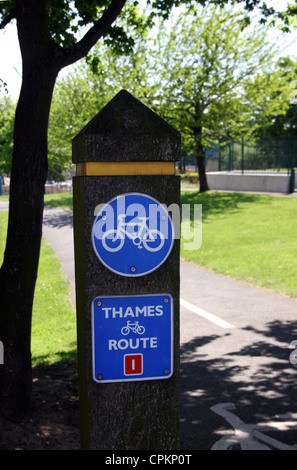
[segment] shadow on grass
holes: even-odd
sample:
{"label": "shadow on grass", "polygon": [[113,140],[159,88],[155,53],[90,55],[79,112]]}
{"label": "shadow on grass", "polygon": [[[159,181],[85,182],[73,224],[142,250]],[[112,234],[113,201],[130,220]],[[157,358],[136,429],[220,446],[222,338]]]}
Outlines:
{"label": "shadow on grass", "polygon": [[33,367],[50,367],[50,365],[54,363],[55,364],[59,363],[64,364],[76,363],[77,361],[77,347],[76,342],[70,345],[74,348],[69,351],[65,352],[66,351],[60,351],[55,353],[55,358],[54,362],[53,359],[48,355],[37,355],[32,357],[32,361]]}
{"label": "shadow on grass", "polygon": [[271,203],[271,196],[237,193],[227,193],[211,192],[203,193],[186,191],[181,194],[181,204],[190,204],[192,211],[194,204],[202,204],[203,214],[203,220],[207,219],[207,217],[228,212],[238,212],[244,209],[245,205],[253,203],[259,203],[266,205]]}

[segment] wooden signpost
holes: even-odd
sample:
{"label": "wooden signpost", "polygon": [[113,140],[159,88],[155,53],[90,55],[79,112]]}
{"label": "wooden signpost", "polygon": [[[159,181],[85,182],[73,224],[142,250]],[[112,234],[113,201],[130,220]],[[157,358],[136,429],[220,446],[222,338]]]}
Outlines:
{"label": "wooden signpost", "polygon": [[179,265],[180,249],[177,223],[173,219],[170,207],[180,207],[180,180],[175,174],[175,162],[179,160],[180,146],[180,133],[127,92],[123,90],[113,98],[73,140],[73,161],[78,169],[73,181],[74,201],[74,227],[78,349],[81,436],[82,448],[102,450],[178,449],[179,433]]}

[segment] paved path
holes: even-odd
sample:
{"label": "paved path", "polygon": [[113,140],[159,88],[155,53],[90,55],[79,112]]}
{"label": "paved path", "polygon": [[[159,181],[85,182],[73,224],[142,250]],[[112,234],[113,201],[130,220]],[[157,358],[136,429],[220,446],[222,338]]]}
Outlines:
{"label": "paved path", "polygon": [[[74,263],[74,253],[73,230],[73,220],[72,211],[49,207],[46,207],[44,211],[43,228],[43,235],[56,253],[62,264],[62,269],[70,285],[71,294],[71,300],[74,306],[75,304],[75,286]],[[4,202],[0,201],[0,211],[8,212],[8,202]]]}
{"label": "paved path", "polygon": [[[297,371],[289,361],[291,351],[288,345],[297,338],[297,301],[289,298],[212,272],[181,260],[181,384],[180,403],[181,425],[181,449],[249,448],[253,450],[263,447],[286,449],[297,444],[297,414],[295,395]],[[72,211],[53,208],[45,208],[43,234],[56,252],[62,263],[62,268],[70,283],[72,300],[75,304],[74,289],[74,279]],[[264,438],[260,431],[269,429],[269,438]],[[7,210],[8,204],[0,202],[0,210]]]}
{"label": "paved path", "polygon": [[44,211],[43,228],[43,235],[50,244],[56,253],[62,264],[62,269],[66,276],[70,285],[71,301],[75,307],[75,285],[74,262],[74,252],[73,229],[73,218],[72,211],[55,208],[46,207]]}

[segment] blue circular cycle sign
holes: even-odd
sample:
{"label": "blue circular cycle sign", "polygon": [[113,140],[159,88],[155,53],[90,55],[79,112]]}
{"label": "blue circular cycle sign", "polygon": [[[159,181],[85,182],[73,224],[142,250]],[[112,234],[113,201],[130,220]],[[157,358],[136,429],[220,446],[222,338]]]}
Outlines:
{"label": "blue circular cycle sign", "polygon": [[172,249],[174,241],[174,230],[172,222],[166,207],[150,196],[140,193],[126,193],[118,196],[106,204],[100,206],[95,219],[92,230],[92,240],[94,251],[101,262],[110,270],[122,276],[131,277],[138,277],[151,273],[162,265],[169,255]]}

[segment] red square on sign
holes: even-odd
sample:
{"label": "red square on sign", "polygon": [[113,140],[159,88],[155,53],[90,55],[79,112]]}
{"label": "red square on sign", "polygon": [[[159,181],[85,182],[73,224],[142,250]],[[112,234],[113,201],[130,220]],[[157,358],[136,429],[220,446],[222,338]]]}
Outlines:
{"label": "red square on sign", "polygon": [[143,372],[143,355],[141,354],[134,354],[132,355],[125,355],[124,358],[124,374],[127,375],[141,375]]}

